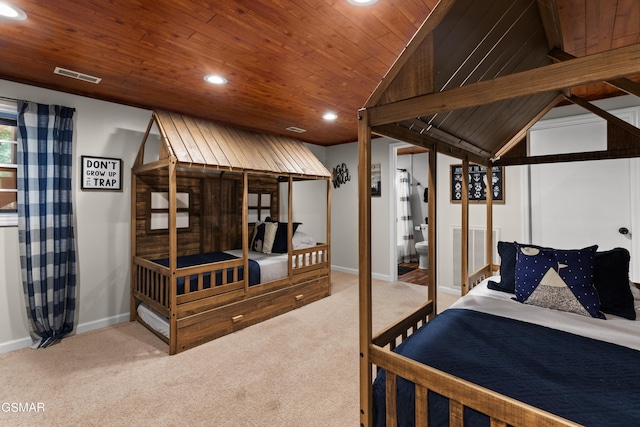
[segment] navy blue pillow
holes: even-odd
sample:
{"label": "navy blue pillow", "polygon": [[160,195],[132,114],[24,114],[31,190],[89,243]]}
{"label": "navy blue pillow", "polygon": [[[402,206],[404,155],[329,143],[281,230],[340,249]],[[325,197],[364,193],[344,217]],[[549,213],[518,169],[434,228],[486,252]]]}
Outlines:
{"label": "navy blue pillow", "polygon": [[[287,253],[288,251],[287,229],[288,223],[279,222],[274,242],[272,249],[272,253]],[[293,222],[293,233],[295,233],[298,227],[301,223]]]}
{"label": "navy blue pillow", "polygon": [[[515,293],[515,276],[516,264],[517,242],[509,242],[499,241],[497,246],[500,259],[500,268],[499,273],[501,277],[501,282],[496,282],[489,279],[487,286],[490,289],[510,293]],[[534,245],[527,245],[525,246],[542,249],[542,247]]]}
{"label": "navy blue pillow", "polygon": [[501,281],[497,282],[489,280],[487,286],[489,289],[511,293],[515,293],[515,279],[516,257],[516,242],[509,242],[499,241],[497,246],[500,259],[500,271]]}
{"label": "navy blue pillow", "polygon": [[630,255],[627,249],[621,248],[615,248],[608,251],[596,252],[594,260],[595,265],[594,278],[594,285],[599,295],[601,304],[600,309],[602,312],[612,314],[632,320],[636,320],[636,313],[634,305],[634,298],[629,285],[629,271]]}
{"label": "navy blue pillow", "polygon": [[594,261],[597,245],[577,250],[562,250],[543,248],[539,248],[517,245],[516,273],[515,284],[516,282],[515,294],[518,301],[529,304],[564,311],[600,318],[605,318],[600,311],[600,302],[598,293],[593,284],[594,276]]}

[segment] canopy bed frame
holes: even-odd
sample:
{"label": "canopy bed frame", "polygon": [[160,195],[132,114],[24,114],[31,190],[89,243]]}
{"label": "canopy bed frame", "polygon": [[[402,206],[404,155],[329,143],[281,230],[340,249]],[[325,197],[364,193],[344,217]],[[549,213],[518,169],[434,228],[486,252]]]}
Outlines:
{"label": "canopy bed frame", "polygon": [[[579,425],[575,421],[445,371],[396,352],[422,330],[428,330],[437,316],[437,202],[449,199],[437,197],[437,152],[462,160],[462,188],[468,188],[468,170],[470,162],[485,167],[590,160],[640,157],[640,130],[572,94],[573,87],[601,81],[640,97],[639,85],[626,77],[640,73],[640,43],[577,59],[563,52],[562,35],[556,12],[556,1],[498,0],[477,3],[470,0],[441,0],[387,73],[359,113],[359,217],[360,379],[361,425],[403,425],[399,407],[405,404],[399,390],[400,381],[411,383],[411,418],[419,426],[427,425],[431,409],[431,392],[448,398],[446,413],[451,426],[463,426],[469,408],[488,416],[492,426]],[[375,335],[372,330],[371,197],[370,181],[372,135],[385,136],[429,149],[428,215],[429,224],[428,300],[412,313]],[[607,120],[607,150],[533,157],[528,156],[526,135],[530,127],[561,101],[574,103]],[[486,265],[476,272],[468,272],[469,200],[467,191],[462,191],[462,231],[461,262],[463,295],[500,270],[492,256],[494,247],[491,190],[486,195]],[[374,400],[373,377],[382,371],[386,379]],[[481,360],[476,362],[479,371],[485,366]],[[381,399],[383,405],[373,404]],[[640,351],[632,357],[640,358]]]}
{"label": "canopy bed frame", "polygon": [[[273,317],[330,295],[330,173],[302,142],[289,138],[261,134],[162,111],[154,111],[132,169],[131,216],[131,321],[138,320],[169,345],[169,354],[175,354],[237,330]],[[303,180],[320,180],[326,182],[326,210],[326,241],[320,242],[302,232],[304,224],[292,223],[295,183]],[[286,221],[281,221],[281,206],[287,206]]]}

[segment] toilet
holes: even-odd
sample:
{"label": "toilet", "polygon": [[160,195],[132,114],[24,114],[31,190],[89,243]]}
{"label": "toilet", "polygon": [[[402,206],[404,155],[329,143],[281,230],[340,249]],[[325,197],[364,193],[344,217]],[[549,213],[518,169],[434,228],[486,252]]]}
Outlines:
{"label": "toilet", "polygon": [[424,240],[416,243],[415,246],[416,252],[419,257],[419,264],[418,269],[428,269],[428,224],[420,224],[420,230],[422,234]]}

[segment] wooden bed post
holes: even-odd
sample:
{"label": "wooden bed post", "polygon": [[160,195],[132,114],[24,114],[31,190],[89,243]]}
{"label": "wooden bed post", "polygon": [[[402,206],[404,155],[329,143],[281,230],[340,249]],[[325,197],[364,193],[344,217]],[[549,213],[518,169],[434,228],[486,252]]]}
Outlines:
{"label": "wooden bed post", "polygon": [[134,296],[134,288],[136,281],[135,275],[136,271],[133,260],[137,253],[136,228],[137,228],[136,221],[137,199],[137,178],[132,167],[131,174],[131,195],[130,240],[131,238],[130,247],[130,321],[135,321],[136,317],[136,302]]}
{"label": "wooden bed post", "polygon": [[248,238],[248,172],[244,171],[243,173],[242,212],[242,244],[244,264],[243,268],[244,274],[243,273],[245,293],[249,288],[249,270],[248,245],[249,247]]}
{"label": "wooden bed post", "polygon": [[[331,179],[327,179],[326,182],[327,187],[327,191],[326,198],[327,196],[326,219],[327,222],[326,227],[326,244],[331,248],[331,186],[332,184]],[[330,288],[331,290],[331,249],[327,253],[328,272]]]}
{"label": "wooden bed post", "polygon": [[492,165],[487,165],[486,170],[486,204],[486,261],[489,267],[489,274],[492,274],[493,270],[493,244],[494,246],[493,237],[493,202],[492,179]]}
{"label": "wooden bed post", "polygon": [[462,282],[461,287],[461,294],[465,296],[468,291],[468,246],[469,222],[469,199],[468,195],[469,185],[469,164],[468,157],[465,157],[462,162],[462,202],[461,241],[461,278]]}
{"label": "wooden bed post", "polygon": [[147,127],[144,137],[133,164],[131,168],[131,190],[130,199],[131,197],[130,237],[130,321],[135,321],[137,315],[136,311],[137,307],[136,301],[134,297],[134,289],[136,281],[136,271],[133,260],[137,255],[137,225],[136,221],[137,213],[137,175],[134,171],[136,167],[143,165],[146,142],[156,118],[152,113],[152,116]]}
{"label": "wooden bed post", "polygon": [[289,258],[288,267],[288,276],[290,279],[293,275],[293,267],[292,263],[293,249],[292,241],[293,233],[293,207],[292,209],[293,201],[293,176],[289,174],[288,179],[288,207],[287,216],[288,220],[287,229],[287,237]]}
{"label": "wooden bed post", "polygon": [[371,254],[371,132],[367,110],[362,108],[359,112],[358,141],[358,160],[359,242],[359,337],[360,359],[360,416],[361,426],[366,427],[370,426],[372,421],[372,369],[369,346],[371,345],[372,339]]}
{"label": "wooden bed post", "polygon": [[437,234],[437,227],[438,223],[437,218],[437,152],[434,146],[434,150],[430,151],[428,155],[429,168],[428,183],[428,246],[428,299],[433,301],[433,311],[428,318],[432,319],[437,312],[437,252],[436,248]]}
{"label": "wooden bed post", "polygon": [[168,171],[169,183],[169,267],[171,275],[170,281],[171,291],[170,306],[171,318],[169,319],[170,325],[170,330],[169,351],[170,355],[176,354],[178,349],[177,336],[177,319],[176,315],[177,303],[177,280],[176,276],[177,260],[177,226],[176,222],[177,206],[177,181],[176,166],[177,160],[173,155],[170,159]]}

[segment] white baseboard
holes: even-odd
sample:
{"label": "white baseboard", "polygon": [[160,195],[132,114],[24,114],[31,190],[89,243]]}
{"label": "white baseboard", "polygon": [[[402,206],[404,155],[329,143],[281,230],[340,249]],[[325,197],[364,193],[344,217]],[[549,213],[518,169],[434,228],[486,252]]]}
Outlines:
{"label": "white baseboard", "polygon": [[[119,315],[86,323],[80,324],[77,326],[74,333],[79,334],[129,321],[129,313],[125,313]],[[33,342],[30,336],[2,343],[0,343],[0,354],[6,353],[17,350],[30,347],[32,346]]]}
{"label": "white baseboard", "polygon": [[24,348],[30,347],[33,343],[31,337],[26,337],[28,338],[23,338],[16,340],[11,341],[2,343],[0,343],[0,354],[6,353]]}
{"label": "white baseboard", "polygon": [[437,288],[438,292],[444,292],[442,293],[452,294],[460,296],[461,292],[461,291],[458,287],[458,289],[450,287],[444,286],[440,286]]}
{"label": "white baseboard", "polygon": [[[333,265],[331,267],[332,271],[333,270],[351,274],[357,275],[359,274],[359,270],[357,269],[349,268]],[[379,274],[375,273],[372,273],[372,278],[375,279],[386,281],[391,281],[391,277],[388,275]]]}
{"label": "white baseboard", "polygon": [[119,315],[90,322],[79,324],[76,329],[75,333],[79,334],[102,328],[109,326],[115,325],[121,323],[128,322],[130,314],[128,312]]}
{"label": "white baseboard", "polygon": [[358,275],[358,269],[354,269],[333,265],[332,264],[331,269],[337,271],[351,274]]}

